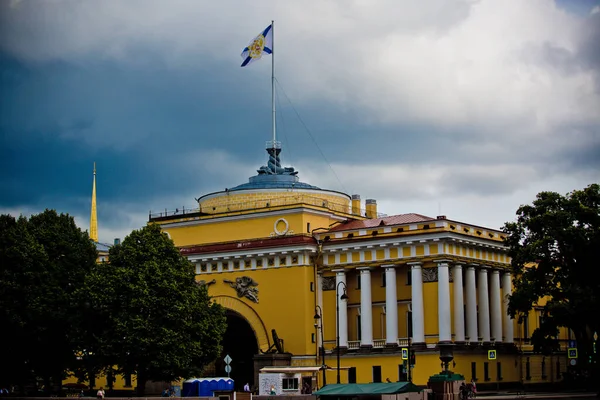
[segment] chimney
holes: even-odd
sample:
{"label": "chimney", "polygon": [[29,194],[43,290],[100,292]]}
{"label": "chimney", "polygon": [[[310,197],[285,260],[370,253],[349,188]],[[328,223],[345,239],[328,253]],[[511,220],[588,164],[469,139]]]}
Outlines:
{"label": "chimney", "polygon": [[366,214],[367,218],[372,219],[378,218],[377,217],[377,204],[375,199],[366,199]]}
{"label": "chimney", "polygon": [[114,245],[119,245],[120,243],[120,238],[115,238],[114,241]]}
{"label": "chimney", "polygon": [[446,216],[444,215],[440,215],[435,218],[438,220],[446,220]]}
{"label": "chimney", "polygon": [[361,215],[361,206],[360,195],[356,194],[355,194],[351,196],[352,202],[352,214],[355,215]]}

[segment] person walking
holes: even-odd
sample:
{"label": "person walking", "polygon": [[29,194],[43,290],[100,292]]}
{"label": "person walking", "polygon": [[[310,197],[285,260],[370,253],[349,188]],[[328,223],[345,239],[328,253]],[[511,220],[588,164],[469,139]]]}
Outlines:
{"label": "person walking", "polygon": [[101,386],[97,392],[97,400],[104,400],[105,395],[105,391],[104,390]]}
{"label": "person walking", "polygon": [[244,392],[250,392],[250,388],[249,383],[246,383],[243,388]]}

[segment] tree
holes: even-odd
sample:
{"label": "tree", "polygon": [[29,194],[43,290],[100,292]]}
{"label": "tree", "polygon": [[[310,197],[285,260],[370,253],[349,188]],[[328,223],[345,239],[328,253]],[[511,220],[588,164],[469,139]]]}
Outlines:
{"label": "tree", "polygon": [[214,360],[220,352],[220,341],[225,331],[226,321],[222,307],[210,301],[206,288],[196,284],[193,266],[179,251],[159,226],[153,224],[134,231],[119,244],[112,247],[109,253],[109,263],[99,264],[85,284],[95,322],[95,352],[105,365],[115,365],[119,374],[136,374],[138,394],[143,397],[146,381],[170,381],[184,377],[197,376],[207,364]]}
{"label": "tree", "polygon": [[[32,306],[35,302],[30,293],[39,283],[39,277],[47,260],[44,250],[35,240],[27,228],[27,221],[23,216],[17,220],[9,215],[0,215],[0,325],[2,329],[4,343],[23,343],[23,339],[30,336],[30,328],[35,318],[32,314]],[[28,382],[32,381],[35,377],[34,373],[28,364],[29,355],[27,349],[12,345],[3,346],[2,358],[11,362],[0,362],[0,384],[4,387],[16,385],[22,388]]]}
{"label": "tree", "polygon": [[597,277],[597,257],[600,246],[600,185],[592,184],[582,190],[576,190],[564,196],[554,192],[540,192],[532,205],[522,205],[517,211],[517,221],[505,223],[504,231],[508,234],[506,240],[512,265],[514,290],[509,300],[509,311],[513,317],[525,315],[541,298],[547,301],[543,305],[545,318],[542,328],[535,332],[536,345],[538,349],[552,349],[551,338],[556,335],[558,327],[567,327],[573,331],[577,340],[581,364],[591,361],[593,366],[597,359],[592,359],[592,349],[593,333],[600,331],[600,281]]}
{"label": "tree", "polygon": [[75,346],[80,318],[80,290],[86,276],[95,264],[97,252],[88,235],[77,227],[72,217],[67,214],[59,214],[52,210],[46,210],[40,214],[31,216],[29,220],[23,217],[17,220],[7,215],[0,216],[1,230],[0,257],[2,261],[2,272],[0,284],[0,303],[2,310],[3,330],[13,336],[16,342],[25,344],[9,350],[15,353],[10,356],[2,355],[18,368],[8,374],[23,373],[22,378],[12,376],[13,383],[26,384],[25,379],[43,379],[46,392],[50,392],[54,383],[59,383],[65,376],[65,372],[75,361]]}

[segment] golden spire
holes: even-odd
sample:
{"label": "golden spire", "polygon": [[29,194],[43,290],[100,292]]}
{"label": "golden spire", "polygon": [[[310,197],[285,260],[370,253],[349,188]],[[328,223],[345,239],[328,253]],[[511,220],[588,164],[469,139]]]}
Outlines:
{"label": "golden spire", "polygon": [[90,237],[94,242],[98,242],[98,230],[97,219],[96,196],[96,165],[94,161],[93,180],[92,198],[91,205],[90,228]]}

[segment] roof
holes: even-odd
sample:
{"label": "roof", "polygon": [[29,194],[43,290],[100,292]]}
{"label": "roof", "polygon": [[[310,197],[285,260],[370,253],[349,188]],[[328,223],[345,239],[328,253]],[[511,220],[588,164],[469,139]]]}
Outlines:
{"label": "roof", "polygon": [[379,226],[385,226],[405,224],[436,220],[434,218],[414,213],[409,213],[405,214],[396,215],[380,218],[361,220],[355,220],[335,226],[329,231],[338,231],[371,228]]}
{"label": "roof", "polygon": [[100,252],[109,252],[111,246],[107,244],[96,242],[94,242],[97,251]]}
{"label": "roof", "polygon": [[420,388],[412,383],[408,382],[397,382],[393,383],[379,383],[357,384],[329,384],[317,391],[312,393],[313,395],[320,396],[354,396],[369,395],[392,394],[412,392],[421,392]]}
{"label": "roof", "polygon": [[260,369],[260,373],[292,373],[313,372],[317,372],[323,368],[320,366],[280,366],[278,367],[270,366],[268,367],[264,367]]}

